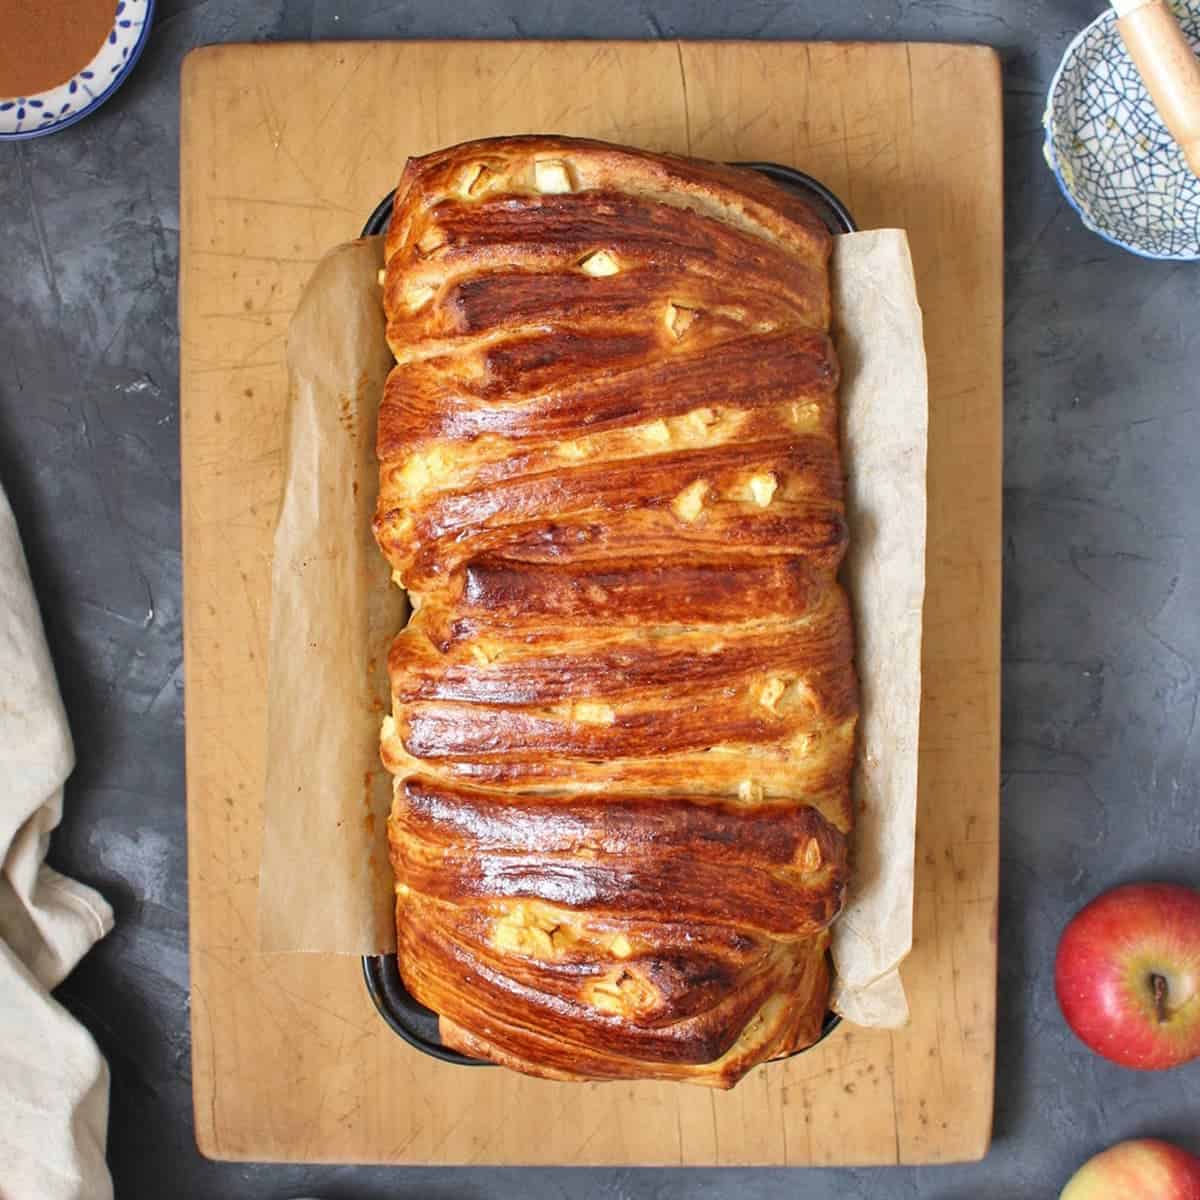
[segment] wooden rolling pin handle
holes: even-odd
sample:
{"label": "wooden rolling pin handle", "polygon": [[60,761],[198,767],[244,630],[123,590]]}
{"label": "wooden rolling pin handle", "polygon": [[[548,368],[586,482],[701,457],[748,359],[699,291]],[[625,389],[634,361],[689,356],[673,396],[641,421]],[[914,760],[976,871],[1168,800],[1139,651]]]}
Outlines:
{"label": "wooden rolling pin handle", "polygon": [[1120,16],[1118,27],[1126,47],[1171,135],[1181,148],[1192,172],[1200,177],[1200,61],[1193,52],[1176,19],[1164,0],[1149,0]]}

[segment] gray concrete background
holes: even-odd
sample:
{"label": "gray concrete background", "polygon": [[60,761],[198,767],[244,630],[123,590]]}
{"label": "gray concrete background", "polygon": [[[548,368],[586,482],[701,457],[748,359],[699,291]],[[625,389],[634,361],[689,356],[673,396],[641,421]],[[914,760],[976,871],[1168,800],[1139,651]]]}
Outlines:
{"label": "gray concrete background", "polygon": [[[79,763],[51,860],[102,889],[117,907],[117,927],[59,991],[63,1000],[94,1032],[113,1067],[110,1151],[118,1197],[476,1198],[777,1197],[981,1200],[1053,1196],[1079,1160],[1118,1137],[1158,1133],[1200,1151],[1200,1063],[1154,1078],[1123,1072],[1086,1053],[1063,1027],[1052,995],[1052,951],[1062,923],[1090,895],[1117,882],[1152,876],[1198,881],[1196,813],[1200,568],[1192,543],[1200,529],[1200,434],[1195,430],[1200,372],[1200,266],[1143,263],[1084,232],[1040,159],[1040,117],[1047,82],[1070,37],[1101,10],[1102,0],[1005,3],[937,0],[688,3],[683,0],[392,1],[161,0],[153,39],[128,85],[96,116],[53,138],[0,146],[0,473],[21,523],[78,746]],[[711,37],[917,39],[990,43],[1003,54],[1005,80],[1007,221],[1003,851],[995,1146],[984,1165],[883,1171],[447,1170],[220,1165],[203,1161],[194,1149],[190,1108],[180,591],[176,281],[178,257],[178,80],[181,57],[193,46],[237,39],[463,36]]]}

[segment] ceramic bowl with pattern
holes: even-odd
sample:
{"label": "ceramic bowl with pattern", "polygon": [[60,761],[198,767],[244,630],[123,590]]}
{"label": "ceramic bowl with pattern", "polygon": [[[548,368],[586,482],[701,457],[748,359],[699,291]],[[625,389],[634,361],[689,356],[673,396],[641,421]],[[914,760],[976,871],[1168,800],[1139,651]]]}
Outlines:
{"label": "ceramic bowl with pattern", "polygon": [[[1171,260],[1200,259],[1200,179],[1193,175],[1158,114],[1117,29],[1115,13],[1110,9],[1085,29],[1069,46],[1051,84],[1044,119],[1044,154],[1064,194],[1088,228],[1117,245],[1147,258]],[[1171,0],[1187,39],[1200,51],[1200,0]]]}
{"label": "ceramic bowl with pattern", "polygon": [[[0,97],[0,140],[16,140],[37,137],[61,130],[87,117],[115,92],[128,76],[144,47],[150,28],[155,0],[120,0],[116,7],[113,28],[91,61],[67,81],[42,93],[25,97]],[[3,16],[0,12],[0,37],[4,37]]]}

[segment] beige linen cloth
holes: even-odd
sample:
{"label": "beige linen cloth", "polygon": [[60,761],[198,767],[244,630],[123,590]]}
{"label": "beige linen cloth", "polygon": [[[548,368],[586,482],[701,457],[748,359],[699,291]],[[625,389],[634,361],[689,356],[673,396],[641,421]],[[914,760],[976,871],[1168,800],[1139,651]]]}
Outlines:
{"label": "beige linen cloth", "polygon": [[73,747],[13,514],[0,488],[0,1200],[111,1200],[113,1191],[105,1160],[109,1081],[107,1066],[90,1034],[49,994],[112,924],[111,908],[95,891],[59,874],[44,863],[50,834],[62,817],[63,785],[74,763]]}

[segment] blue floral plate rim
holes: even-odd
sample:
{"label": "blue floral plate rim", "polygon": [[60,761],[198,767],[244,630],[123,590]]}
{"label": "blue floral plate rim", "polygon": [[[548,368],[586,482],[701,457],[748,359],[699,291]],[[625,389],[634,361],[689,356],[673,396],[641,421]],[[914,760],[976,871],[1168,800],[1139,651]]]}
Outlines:
{"label": "blue floral plate rim", "polygon": [[[155,8],[155,0],[121,0],[116,4],[113,28],[94,58],[71,79],[44,92],[28,97],[0,97],[0,119],[13,108],[19,106],[37,110],[47,107],[49,97],[67,96],[68,100],[55,99],[52,103],[60,110],[56,116],[31,127],[12,130],[0,129],[0,141],[22,141],[52,134],[77,123],[90,115],[113,95],[126,80],[143,52],[148,39]],[[98,90],[93,91],[92,83],[98,73],[93,69],[118,50],[123,51],[123,56],[113,69],[111,79]],[[81,108],[73,108],[69,99],[82,91],[89,101]],[[125,39],[135,30],[137,35],[131,43]],[[141,23],[135,24],[135,16],[140,11]]]}
{"label": "blue floral plate rim", "polygon": [[1064,52],[1047,89],[1047,99],[1042,121],[1044,137],[1043,156],[1049,167],[1063,196],[1086,228],[1107,242],[1138,257],[1152,261],[1189,262],[1200,261],[1200,247],[1195,252],[1167,253],[1154,251],[1122,238],[1104,228],[1082,205],[1064,176],[1054,144],[1053,121],[1056,97],[1064,72],[1073,62],[1085,41],[1102,25],[1115,23],[1117,18],[1114,10],[1109,8],[1094,19],[1073,38]]}

